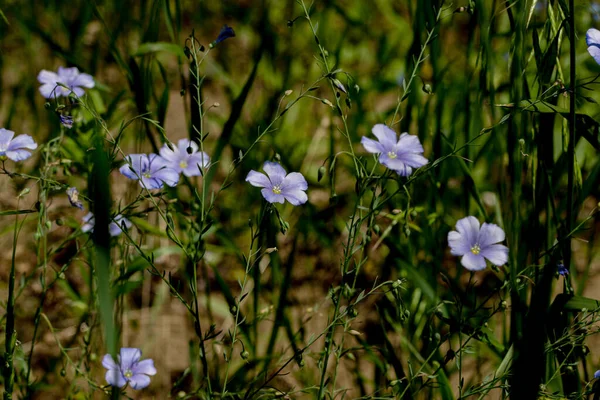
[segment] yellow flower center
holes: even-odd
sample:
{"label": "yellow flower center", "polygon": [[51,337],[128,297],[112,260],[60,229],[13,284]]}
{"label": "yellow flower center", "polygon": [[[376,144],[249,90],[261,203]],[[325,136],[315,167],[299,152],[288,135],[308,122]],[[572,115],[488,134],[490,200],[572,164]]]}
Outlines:
{"label": "yellow flower center", "polygon": [[124,377],[128,378],[128,379],[132,377],[133,376],[133,372],[129,369],[127,369],[124,374]]}
{"label": "yellow flower center", "polygon": [[395,159],[397,156],[396,152],[393,152],[391,151],[387,153],[388,157],[392,159]]}
{"label": "yellow flower center", "polygon": [[272,190],[273,192],[274,193],[279,195],[280,193],[281,195],[281,188],[278,186],[273,186]]}
{"label": "yellow flower center", "polygon": [[149,172],[145,172],[141,175],[144,177],[148,179],[152,178],[151,177],[151,173]]}
{"label": "yellow flower center", "polygon": [[477,244],[472,247],[471,246],[471,251],[474,255],[478,255],[480,253],[481,249],[479,245]]}
{"label": "yellow flower center", "polygon": [[179,163],[179,167],[183,169],[187,168],[188,167],[188,163],[184,160],[183,160]]}

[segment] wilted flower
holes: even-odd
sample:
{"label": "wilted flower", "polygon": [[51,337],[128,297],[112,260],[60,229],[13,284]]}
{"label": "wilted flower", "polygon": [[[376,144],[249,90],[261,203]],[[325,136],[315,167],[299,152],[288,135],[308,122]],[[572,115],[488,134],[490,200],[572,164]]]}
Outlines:
{"label": "wilted flower", "polygon": [[13,139],[14,135],[14,132],[0,127],[0,161],[5,161],[6,159],[10,159],[14,161],[21,161],[31,157],[31,152],[27,150],[33,150],[37,148],[37,145],[31,136],[24,134],[19,135]]}
{"label": "wilted flower", "polygon": [[594,59],[600,65],[600,31],[596,29],[592,28],[587,31],[586,36],[586,42],[588,46],[588,52]]}
{"label": "wilted flower", "polygon": [[372,129],[372,133],[378,138],[379,142],[363,136],[361,142],[366,150],[372,153],[379,154],[379,162],[388,168],[394,170],[401,176],[409,176],[412,172],[413,168],[418,168],[428,163],[428,160],[422,156],[424,150],[417,136],[406,133],[401,134],[399,140],[395,131],[383,124],[377,124]]}
{"label": "wilted flower", "polygon": [[59,116],[60,122],[63,126],[69,129],[70,129],[73,127],[73,123],[74,121],[72,116],[64,115],[60,114]]}
{"label": "wilted flower", "polygon": [[118,357],[118,363],[115,362],[110,354],[107,354],[103,357],[102,364],[107,370],[105,378],[109,384],[120,388],[129,383],[133,389],[142,389],[146,387],[150,384],[150,377],[156,374],[157,372],[152,359],[140,360],[141,356],[141,350],[136,348],[121,348]]}
{"label": "wilted flower", "polygon": [[211,48],[215,47],[216,45],[225,40],[232,37],[235,37],[235,34],[234,29],[226,25],[224,25],[221,30],[216,40],[215,40],[208,46]]}
{"label": "wilted flower", "polygon": [[200,168],[206,168],[210,162],[210,157],[204,152],[198,151],[198,145],[194,142],[188,139],[182,139],[178,141],[177,146],[172,149],[166,144],[160,149],[160,156],[167,161],[167,165],[179,173],[183,172],[184,175],[188,177],[201,175]]}
{"label": "wilted flower", "polygon": [[569,270],[566,268],[562,262],[561,262],[557,264],[557,271],[560,275],[564,276],[569,274]]}
{"label": "wilted flower", "polygon": [[119,169],[122,174],[131,179],[140,181],[140,186],[150,189],[160,189],[165,183],[169,186],[175,186],[179,179],[179,173],[169,166],[169,162],[155,154],[132,154],[126,157],[128,162]]}
{"label": "wilted flower", "polygon": [[[125,229],[129,229],[132,227],[132,223],[122,215],[118,214],[119,215],[115,216],[113,221],[109,223],[109,234],[113,237],[120,235],[123,231],[123,225]],[[84,233],[88,232],[93,231],[95,224],[95,219],[93,213],[90,212],[83,217],[84,224],[81,229]]]}
{"label": "wilted flower", "polygon": [[448,243],[451,249],[451,254],[458,256],[462,256],[461,260],[461,264],[469,270],[474,271],[485,269],[486,265],[485,259],[487,259],[493,264],[497,266],[504,265],[508,260],[508,248],[502,244],[497,244],[505,239],[505,232],[498,226],[494,224],[483,223],[480,229],[480,223],[475,217],[471,216],[460,219],[456,224],[457,231],[452,231],[448,233]]}
{"label": "wilted flower", "polygon": [[266,173],[266,175],[257,171],[251,170],[245,180],[254,186],[263,188],[261,192],[264,198],[270,203],[279,203],[283,204],[285,199],[293,205],[303,204],[308,200],[306,192],[308,186],[307,182],[301,173],[295,172],[287,174],[283,167],[279,163],[266,161],[263,165],[263,169]]}
{"label": "wilted flower", "polygon": [[93,88],[95,83],[91,75],[79,72],[78,68],[74,67],[68,68],[58,67],[58,73],[45,70],[42,70],[38,75],[37,79],[42,85],[39,89],[41,94],[46,98],[50,98],[63,96],[67,96],[73,92],[79,97],[83,96],[85,92],[83,88]]}
{"label": "wilted flower", "polygon": [[69,187],[66,191],[69,201],[71,205],[80,209],[83,210],[83,205],[81,201],[79,201],[79,194],[78,190],[74,187]]}

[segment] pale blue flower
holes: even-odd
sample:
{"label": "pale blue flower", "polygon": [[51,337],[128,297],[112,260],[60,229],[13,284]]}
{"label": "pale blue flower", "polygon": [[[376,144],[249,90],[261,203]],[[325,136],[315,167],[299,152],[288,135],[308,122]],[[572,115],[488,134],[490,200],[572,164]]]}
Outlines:
{"label": "pale blue flower", "polygon": [[74,67],[68,68],[58,67],[58,73],[45,70],[42,70],[38,75],[37,79],[42,85],[39,89],[41,94],[46,98],[51,98],[63,96],[67,96],[71,93],[75,93],[79,98],[85,94],[84,88],[93,88],[95,83],[91,75],[79,72],[78,68]]}
{"label": "pale blue flower", "polygon": [[600,370],[599,370],[595,372],[594,377],[595,379],[599,379],[600,377]]}
{"label": "pale blue flower", "polygon": [[591,27],[586,34],[586,42],[588,46],[588,52],[594,59],[600,65],[600,31]]}
{"label": "pale blue flower", "polygon": [[79,194],[78,190],[74,187],[69,187],[66,191],[69,201],[70,202],[72,206],[76,207],[82,210],[84,208],[82,203],[79,199]]}
{"label": "pale blue flower", "polygon": [[200,169],[208,167],[211,158],[204,152],[199,151],[198,145],[195,142],[188,139],[180,139],[176,147],[173,143],[173,150],[166,144],[164,144],[159,153],[161,157],[167,161],[167,166],[188,177],[201,175]]}
{"label": "pale blue flower", "polygon": [[306,192],[308,186],[307,182],[301,173],[295,172],[287,174],[285,170],[279,163],[266,161],[263,165],[263,169],[266,173],[266,175],[257,171],[251,170],[245,180],[254,186],[263,188],[261,192],[264,198],[270,203],[279,203],[283,204],[285,199],[293,205],[305,204],[308,199]]}
{"label": "pale blue flower", "polygon": [[372,129],[372,133],[377,137],[378,141],[363,137],[361,141],[366,150],[372,153],[379,154],[379,162],[388,168],[393,170],[401,176],[409,176],[412,172],[414,168],[418,168],[427,164],[428,160],[422,155],[424,150],[417,136],[406,133],[402,133],[398,139],[396,132],[383,124],[377,124]]}
{"label": "pale blue flower", "polygon": [[179,173],[170,166],[168,161],[155,154],[132,154],[126,157],[126,163],[119,169],[122,174],[130,179],[139,180],[140,186],[150,189],[160,189],[165,183],[169,186],[175,186],[179,179]]}
{"label": "pale blue flower", "polygon": [[460,219],[456,224],[457,231],[452,231],[448,233],[448,243],[451,249],[451,254],[458,256],[462,256],[461,263],[467,270],[475,271],[486,269],[486,259],[496,266],[503,266],[508,260],[508,253],[509,249],[505,246],[497,243],[502,242],[505,238],[505,232],[498,226],[494,224],[483,223],[480,228],[480,222],[473,216]]}
{"label": "pale blue flower", "polygon": [[111,355],[107,354],[103,357],[102,364],[107,370],[105,377],[106,381],[112,386],[123,387],[128,383],[134,389],[143,389],[150,385],[150,377],[156,374],[157,372],[152,359],[140,360],[141,356],[141,350],[136,348],[120,348],[120,354],[117,356],[118,362],[115,362]]}
{"label": "pale blue flower", "polygon": [[[109,232],[110,236],[114,237],[120,235],[123,231],[123,227],[126,229],[131,229],[132,225],[131,221],[130,221],[120,214],[116,215],[113,220],[113,221],[109,223]],[[90,212],[83,217],[84,224],[81,228],[82,232],[86,233],[94,230],[95,222],[94,214]]]}
{"label": "pale blue flower", "polygon": [[0,161],[5,161],[6,159],[10,159],[14,161],[21,161],[31,157],[31,152],[27,150],[33,150],[37,148],[37,145],[31,136],[23,134],[14,137],[14,132],[0,127]]}
{"label": "pale blue flower", "polygon": [[73,126],[74,121],[72,116],[64,115],[60,114],[59,116],[60,122],[62,125],[68,129],[71,129]]}

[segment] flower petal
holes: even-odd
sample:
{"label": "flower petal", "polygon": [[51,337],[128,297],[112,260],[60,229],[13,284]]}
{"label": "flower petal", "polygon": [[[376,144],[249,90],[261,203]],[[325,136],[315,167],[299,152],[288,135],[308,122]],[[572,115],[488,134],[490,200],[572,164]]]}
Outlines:
{"label": "flower petal", "polygon": [[131,387],[136,390],[142,389],[147,387],[150,383],[150,377],[144,374],[134,374],[129,380]]}
{"label": "flower petal", "polygon": [[600,45],[600,31],[594,28],[590,28],[586,33],[586,42],[588,46],[599,45]]}
{"label": "flower petal", "polygon": [[149,162],[147,154],[131,154],[126,157],[126,162],[119,170],[122,174],[130,179],[138,180],[142,174],[143,171],[148,169]]}
{"label": "flower petal", "polygon": [[175,170],[171,168],[165,167],[154,173],[153,172],[152,177],[159,180],[172,187],[177,185],[179,178],[179,173]]}
{"label": "flower petal", "polygon": [[157,372],[152,359],[147,359],[145,360],[139,361],[132,369],[132,373],[136,374],[155,375]]}
{"label": "flower petal", "polygon": [[599,47],[595,45],[593,46],[588,47],[588,51],[589,53],[599,65],[600,63],[600,47]]}
{"label": "flower petal", "polygon": [[388,168],[394,170],[400,170],[405,169],[406,165],[403,160],[402,160],[398,158],[390,158],[387,153],[382,153],[379,157],[379,162]]}
{"label": "flower petal", "polygon": [[478,243],[482,249],[490,245],[501,242],[505,240],[505,233],[498,225],[494,224],[483,223],[480,229],[478,237]]}
{"label": "flower petal", "polygon": [[286,176],[286,171],[279,163],[266,161],[263,165],[263,169],[266,173],[271,181],[274,185],[280,184]]}
{"label": "flower petal", "polygon": [[253,170],[251,170],[248,174],[245,180],[255,187],[269,188],[270,191],[272,187],[272,186],[271,182],[268,177],[264,174]]}
{"label": "flower petal", "polygon": [[148,190],[159,189],[163,187],[163,181],[160,180],[155,178],[149,178],[143,177],[140,181],[140,185],[142,188],[146,188]]}
{"label": "flower petal", "polygon": [[482,247],[480,254],[481,255],[489,260],[493,264],[497,266],[502,266],[508,262],[508,256],[509,250],[506,246],[499,244],[493,244],[495,245],[490,245],[486,247]]}
{"label": "flower petal", "polygon": [[450,231],[448,234],[448,244],[451,250],[451,254],[457,256],[461,256],[469,252],[471,247],[459,232],[455,231]]}
{"label": "flower petal", "polygon": [[382,144],[377,141],[370,139],[366,137],[362,137],[361,142],[363,146],[368,152],[377,154],[385,152],[385,149]]}
{"label": "flower petal", "polygon": [[11,141],[14,136],[14,132],[10,130],[8,130],[4,128],[0,128],[0,149],[5,149],[5,150],[9,148]]}
{"label": "flower petal", "polygon": [[427,158],[426,158],[419,154],[415,153],[402,153],[398,155],[398,159],[400,159],[407,165],[414,168],[418,168],[423,166],[427,164],[428,162]]}
{"label": "flower petal", "polygon": [[34,150],[38,146],[30,135],[22,134],[14,138],[10,143],[7,150],[28,149]]}
{"label": "flower petal", "polygon": [[172,144],[171,145],[175,148],[173,149],[169,148],[169,145],[165,143],[159,151],[160,156],[164,159],[172,163],[177,164],[180,162],[179,149]]}
{"label": "flower petal", "polygon": [[86,233],[94,229],[95,221],[93,213],[89,212],[89,213],[85,215],[82,219],[82,221],[84,224],[81,228],[82,232]]}
{"label": "flower petal", "polygon": [[290,189],[282,191],[282,194],[287,201],[291,204],[295,206],[300,205],[306,203],[308,199],[307,194],[302,190],[298,189],[288,190]]}
{"label": "flower petal", "polygon": [[78,87],[93,88],[95,85],[94,79],[91,75],[84,73],[80,73],[75,79],[70,82],[73,87]]}
{"label": "flower petal", "polygon": [[467,252],[469,253],[465,253],[461,259],[461,264],[466,268],[471,271],[477,271],[482,270],[486,268],[486,263],[484,257],[480,254],[475,255],[471,252]]}
{"label": "flower petal", "polygon": [[111,369],[119,369],[119,367],[110,354],[105,354],[102,360],[102,363],[103,367],[110,370]]}
{"label": "flower petal", "polygon": [[37,77],[38,82],[44,84],[55,86],[58,79],[58,75],[54,72],[45,70],[41,70],[43,71],[40,71]]}
{"label": "flower petal", "polygon": [[79,74],[79,71],[77,67],[59,67],[57,72],[58,76],[58,81],[68,86],[70,86]]}
{"label": "flower petal", "polygon": [[106,372],[105,376],[106,382],[112,386],[113,386],[121,388],[121,387],[125,386],[127,382],[125,378],[119,369],[111,369]]}
{"label": "flower petal", "polygon": [[480,224],[478,220],[473,216],[468,216],[457,221],[456,228],[463,238],[465,245],[468,245],[469,249],[478,243],[477,241],[478,239]]}
{"label": "flower petal", "polygon": [[298,189],[303,190],[307,190],[308,186],[307,182],[303,175],[297,172],[293,172],[286,176],[281,184],[281,191],[287,190]]}
{"label": "flower petal", "polygon": [[[198,151],[198,144],[193,141],[189,139],[181,139],[180,141],[179,139],[177,146],[180,152],[187,155],[192,154]],[[192,151],[192,153],[188,153],[188,147],[191,147]]]}
{"label": "flower petal", "polygon": [[39,90],[43,97],[47,99],[55,97],[59,97],[62,95],[61,91],[57,90],[57,87],[55,83],[50,83],[40,86]]}
{"label": "flower petal", "polygon": [[281,194],[275,194],[272,190],[271,188],[264,188],[260,190],[264,198],[270,203],[279,203],[283,204],[285,201],[285,197]]}
{"label": "flower petal", "polygon": [[409,134],[405,132],[400,135],[400,139],[396,145],[398,153],[423,153],[424,151],[423,147],[419,140],[418,136]]}
{"label": "flower petal", "polygon": [[27,150],[15,150],[13,151],[8,151],[6,152],[6,156],[10,159],[14,161],[21,161],[26,159],[30,157],[31,153]]}
{"label": "flower petal", "polygon": [[137,348],[120,348],[120,366],[122,370],[132,369],[134,365],[138,362],[141,356],[141,350]]}
{"label": "flower petal", "polygon": [[391,150],[397,141],[397,136],[396,132],[391,129],[383,124],[376,124],[372,129],[372,133],[377,137],[379,141],[383,146],[386,152]]}
{"label": "flower petal", "polygon": [[[85,92],[82,88],[78,87],[72,87],[72,92],[78,97],[82,97],[85,93]],[[70,95],[70,92],[69,93]]]}

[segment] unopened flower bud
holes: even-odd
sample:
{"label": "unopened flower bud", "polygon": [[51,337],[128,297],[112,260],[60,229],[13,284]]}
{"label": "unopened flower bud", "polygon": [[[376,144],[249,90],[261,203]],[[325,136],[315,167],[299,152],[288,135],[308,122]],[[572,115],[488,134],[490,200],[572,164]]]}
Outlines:
{"label": "unopened flower bud", "polygon": [[321,166],[318,170],[318,181],[320,182],[324,175],[325,175],[326,171],[326,170],[325,166]]}

